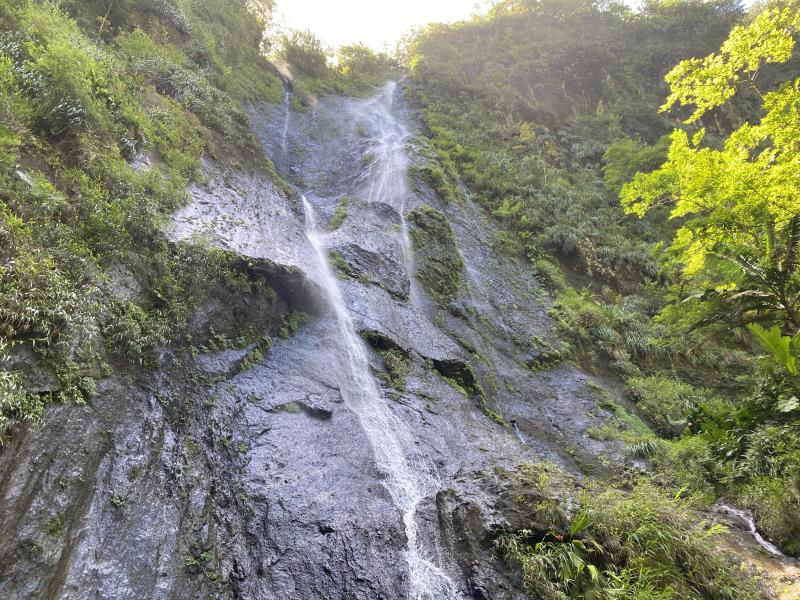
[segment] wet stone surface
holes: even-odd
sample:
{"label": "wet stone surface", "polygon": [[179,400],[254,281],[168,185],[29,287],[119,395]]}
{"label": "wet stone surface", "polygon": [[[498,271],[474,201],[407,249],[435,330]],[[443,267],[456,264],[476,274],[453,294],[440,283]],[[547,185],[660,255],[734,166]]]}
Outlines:
{"label": "wet stone surface", "polygon": [[[492,249],[494,229],[489,218],[468,199],[464,205],[445,205],[428,190],[413,195],[406,179],[405,139],[415,126],[397,91],[368,100],[324,98],[306,113],[286,112],[283,106],[253,106],[250,117],[267,153],[298,194],[289,197],[262,174],[227,169],[205,161],[205,183],[191,188],[192,203],[175,214],[171,231],[175,240],[196,237],[262,262],[265,275],[283,289],[281,310],[307,310],[316,316],[287,339],[275,335],[281,315],[252,317],[275,342],[263,359],[242,371],[246,348],[180,359],[165,351],[158,373],[103,381],[93,406],[49,408],[40,426],[19,432],[0,455],[0,598],[178,598],[397,599],[409,597],[412,584],[407,556],[409,530],[362,420],[343,398],[341,328],[325,301],[324,287],[306,231],[299,195],[304,192],[318,217],[322,244],[338,253],[350,272],[337,286],[356,332],[377,331],[408,357],[408,373],[390,385],[383,358],[365,344],[368,375],[376,380],[383,411],[406,432],[409,456],[424,463],[434,484],[416,506],[414,521],[421,555],[454,583],[453,598],[520,599],[519,583],[492,554],[492,538],[505,528],[526,527],[508,499],[507,482],[495,474],[525,462],[552,461],[573,472],[592,471],[601,452],[614,456],[614,445],[590,439],[586,430],[607,418],[585,374],[563,363],[529,367],[538,340],[554,340],[546,295],[528,269]],[[413,286],[414,262],[404,236],[404,215],[424,203],[447,215],[463,262],[458,291],[444,307]],[[465,394],[441,367],[444,363],[472,372],[477,385]],[[341,197],[348,196],[347,215],[335,231],[327,232]],[[221,319],[225,304],[205,307],[208,319]],[[311,311],[309,297],[319,300]]]}

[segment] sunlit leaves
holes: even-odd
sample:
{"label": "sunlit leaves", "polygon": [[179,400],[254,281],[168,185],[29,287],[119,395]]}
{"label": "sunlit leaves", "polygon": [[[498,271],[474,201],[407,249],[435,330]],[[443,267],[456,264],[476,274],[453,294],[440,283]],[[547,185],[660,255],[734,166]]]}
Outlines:
{"label": "sunlit leaves", "polygon": [[748,328],[753,334],[762,346],[765,349],[771,353],[777,363],[784,367],[791,375],[798,375],[797,363],[798,337],[794,338],[782,335],[780,328],[777,326],[773,326],[768,330],[756,324],[749,324]]}
{"label": "sunlit leaves", "polygon": [[[686,280],[704,290],[738,282],[740,291],[715,294],[740,302],[747,301],[748,310],[739,314],[750,321],[777,309],[793,327],[800,327],[797,311],[800,276],[797,270],[797,218],[800,213],[800,78],[763,95],[764,116],[758,124],[745,123],[728,137],[721,148],[706,144],[702,129],[692,136],[682,130],[673,131],[667,163],[649,174],[638,173],[620,192],[625,211],[641,217],[654,207],[670,204],[670,217],[682,221],[669,250],[669,259],[682,270]],[[683,61],[666,77],[673,90],[665,108],[676,104],[696,106],[690,122],[733,97],[741,80],[752,82],[761,64],[789,60],[800,23],[800,11],[788,8],[763,12],[745,27],[735,27],[719,54],[700,60]],[[731,269],[738,273],[731,282]]]}
{"label": "sunlit leaves", "polygon": [[666,110],[675,106],[695,105],[695,110],[686,122],[694,122],[710,110],[723,104],[736,94],[738,84],[752,82],[763,64],[785,62],[790,58],[795,44],[794,36],[800,28],[800,14],[795,7],[763,11],[748,26],[735,26],[718,54],[712,54],[703,59],[692,59],[681,62],[665,77],[672,91],[661,110]]}

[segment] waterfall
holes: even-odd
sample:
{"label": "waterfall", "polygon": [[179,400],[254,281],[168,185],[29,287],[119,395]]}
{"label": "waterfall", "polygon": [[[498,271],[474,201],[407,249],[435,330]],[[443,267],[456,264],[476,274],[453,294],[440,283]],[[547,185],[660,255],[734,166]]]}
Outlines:
{"label": "waterfall", "polygon": [[785,556],[775,545],[764,539],[758,531],[756,527],[755,521],[751,514],[746,511],[738,509],[723,503],[718,503],[714,508],[721,513],[730,515],[747,527],[749,533],[762,548],[768,553],[777,557],[783,557]]}
{"label": "waterfall", "polygon": [[288,133],[290,125],[291,107],[291,93],[288,88],[285,88],[283,92],[283,103],[285,116],[284,117],[284,123],[282,132],[281,143],[282,158],[284,162],[288,162]]}
{"label": "waterfall", "polygon": [[421,548],[415,514],[418,506],[423,499],[434,494],[440,488],[435,471],[419,453],[414,451],[413,439],[405,423],[391,411],[370,372],[366,347],[357,333],[335,276],[327,260],[324,234],[318,231],[314,211],[304,195],[302,201],[305,215],[306,235],[313,248],[318,279],[324,289],[338,329],[339,355],[342,363],[337,371],[340,389],[346,405],[357,417],[372,447],[377,467],[385,476],[383,483],[402,515],[408,544],[405,554],[408,565],[412,600],[444,600],[461,598],[453,583],[442,570],[429,559]]}
{"label": "waterfall", "polygon": [[413,250],[409,233],[409,229],[405,214],[409,192],[406,178],[409,162],[406,151],[406,147],[411,136],[403,121],[397,117],[394,111],[394,100],[396,92],[396,82],[390,81],[377,96],[364,105],[360,116],[362,120],[367,122],[373,140],[369,148],[372,159],[366,173],[366,197],[369,202],[384,202],[392,206],[399,214],[401,223],[399,242],[405,267],[409,276],[411,305],[419,306],[419,295],[417,283],[414,277],[415,269]]}

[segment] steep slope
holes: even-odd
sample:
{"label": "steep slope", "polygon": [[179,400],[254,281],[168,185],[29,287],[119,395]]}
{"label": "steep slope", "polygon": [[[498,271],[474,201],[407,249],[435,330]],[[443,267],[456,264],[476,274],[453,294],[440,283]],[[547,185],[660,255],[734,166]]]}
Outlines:
{"label": "steep slope", "polygon": [[[757,8],[747,15],[734,2],[648,2],[637,12],[591,2],[535,2],[508,0],[493,7],[487,16],[448,26],[432,26],[415,38],[407,51],[413,77],[412,101],[423,113],[428,151],[414,168],[445,197],[458,204],[465,183],[478,206],[491,212],[500,231],[498,248],[506,255],[526,258],[530,268],[555,296],[552,311],[566,356],[593,373],[622,382],[621,393],[654,430],[592,430],[593,438],[622,440],[629,455],[650,459],[642,476],[631,477],[631,482],[649,482],[685,498],[683,505],[711,509],[719,498],[751,509],[759,531],[789,554],[797,554],[798,529],[782,517],[797,512],[798,471],[797,412],[782,410],[781,397],[791,398],[797,389],[769,358],[759,357],[743,324],[749,319],[771,322],[771,317],[754,309],[745,316],[728,301],[713,304],[714,287],[681,277],[689,252],[679,262],[668,247],[685,215],[670,211],[676,194],[666,186],[654,186],[653,209],[640,221],[624,214],[619,204],[619,189],[639,171],[651,171],[664,162],[669,141],[659,136],[673,128],[706,132],[701,152],[712,152],[735,127],[762,119],[758,96],[796,75],[798,52],[789,39],[786,65],[761,64],[756,84],[735,86],[732,100],[704,115],[700,123],[682,124],[689,111],[658,112],[668,91],[662,78],[679,60],[716,51],[735,23],[739,36],[768,11]],[[559,576],[558,560],[572,553],[569,544],[538,545],[523,533],[508,549],[522,570],[531,569],[527,584],[531,594],[597,592],[596,588],[650,586],[635,577],[624,583]],[[721,260],[718,274],[731,291],[727,297],[747,297],[732,270]],[[797,3],[776,1],[767,8],[782,8],[796,19]],[[691,597],[725,594],[721,589],[686,590]],[[760,229],[738,213],[730,218],[739,226]],[[589,538],[598,541],[608,532],[589,524]],[[689,159],[686,168],[714,172]],[[759,197],[759,191],[745,189],[740,197]],[[589,562],[604,568],[609,564],[590,555]],[[729,39],[716,60],[732,47]],[[700,205],[705,192],[695,185]],[[791,122],[794,108],[786,108],[785,115]],[[690,70],[691,60],[675,68]],[[550,575],[535,577],[536,568]],[[784,333],[795,333],[790,322]],[[796,39],[796,27],[786,29]]]}
{"label": "steep slope", "polygon": [[[343,597],[405,597],[407,587],[431,581],[430,574],[403,565],[410,532],[403,520],[398,488],[424,491],[411,509],[418,554],[452,580],[455,588],[428,586],[431,597],[461,597],[481,589],[495,597],[516,597],[491,560],[490,527],[501,528],[505,515],[492,509],[503,486],[494,471],[513,470],[518,462],[544,456],[576,472],[595,464],[605,444],[589,440],[584,431],[612,417],[597,407],[596,391],[587,385],[587,377],[565,365],[548,372],[534,371],[542,343],[552,325],[542,309],[529,303],[542,289],[515,261],[501,260],[484,242],[493,229],[475,208],[465,211],[446,206],[428,190],[411,191],[405,183],[406,145],[411,125],[392,85],[370,101],[324,98],[310,112],[285,112],[287,107],[254,107],[253,120],[270,156],[306,195],[318,222],[321,247],[327,248],[340,278],[334,292],[308,251],[308,242],[295,248],[301,218],[299,203],[259,206],[259,196],[202,197],[179,216],[182,234],[193,232],[212,240],[225,239],[238,250],[259,257],[262,250],[299,263],[312,281],[319,282],[338,311],[325,311],[290,344],[273,345],[268,361],[226,383],[224,396],[248,397],[254,408],[247,411],[248,446],[259,449],[244,474],[246,492],[253,502],[254,517],[271,524],[266,545],[280,543],[285,552],[265,580],[246,579],[241,590],[280,593],[289,577],[300,598],[350,591]],[[457,281],[444,311],[423,287],[428,280],[414,281],[407,268],[422,272],[433,248],[423,248],[417,230],[428,213],[442,214],[434,207],[445,208],[452,220],[441,217],[454,242],[449,249],[440,236],[427,243],[458,252],[466,269],[450,275]],[[354,342],[341,330],[341,310],[369,345],[370,371],[353,373],[354,364],[340,361]],[[285,240],[267,249],[236,245],[255,231],[281,232]],[[358,417],[362,402],[377,403],[365,413],[390,412],[373,424]],[[407,463],[428,483],[412,482],[393,471]],[[529,332],[531,339],[510,340],[510,328]],[[471,527],[479,538],[466,542],[457,530]],[[377,378],[381,385],[363,384],[349,390],[353,380]],[[413,240],[416,257],[405,256],[407,236]],[[511,305],[532,307],[503,317]],[[406,439],[397,446],[384,439],[396,434]],[[286,516],[270,522],[276,504]],[[235,209],[239,220],[219,220]],[[367,462],[353,471],[355,456]],[[355,554],[350,568],[346,552]],[[373,449],[365,455],[355,448]],[[379,430],[395,420],[390,430]]]}
{"label": "steep slope", "polygon": [[[64,27],[86,56],[98,56],[108,78],[118,66],[142,121],[163,134],[125,155],[116,136],[128,123],[96,88],[81,97],[111,129],[80,129],[80,136],[47,137],[35,119],[13,128],[15,154],[3,164],[15,186],[4,205],[2,226],[16,235],[9,267],[23,254],[46,250],[48,224],[59,222],[58,255],[71,286],[80,286],[83,267],[109,291],[97,305],[81,288],[62,314],[85,304],[105,327],[92,338],[102,359],[98,367],[71,354],[43,355],[34,328],[0,332],[13,342],[5,368],[45,377],[66,358],[80,376],[77,396],[60,376],[15,398],[36,398],[40,421],[17,405],[8,410],[10,438],[0,453],[0,596],[12,598],[407,598],[422,599],[558,597],[553,571],[564,587],[611,581],[619,594],[680,593],[685,597],[758,598],[761,591],[714,552],[715,527],[705,527],[680,497],[629,476],[645,468],[630,443],[653,438],[606,369],[592,375],[565,359],[563,297],[555,304],[551,295],[562,279],[534,248],[530,213],[516,224],[520,189],[505,185],[526,170],[512,161],[535,145],[543,184],[521,179],[527,190],[548,190],[550,205],[523,200],[545,222],[561,190],[581,197],[573,212],[552,214],[578,241],[596,240],[567,271],[575,279],[592,275],[580,266],[594,265],[603,283],[638,286],[630,274],[648,263],[641,255],[616,272],[615,242],[641,247],[627,224],[611,224],[616,208],[604,202],[600,221],[585,220],[592,203],[581,184],[597,175],[599,150],[574,131],[607,122],[598,106],[608,88],[583,98],[597,121],[565,115],[565,104],[586,74],[557,85],[545,80],[531,97],[551,97],[542,110],[521,102],[526,118],[548,122],[537,132],[512,119],[500,124],[500,160],[488,139],[452,140],[485,133],[458,120],[494,106],[493,119],[514,103],[485,96],[474,112],[436,104],[451,96],[470,104],[469,83],[480,80],[477,64],[447,94],[434,86],[449,73],[419,62],[414,79],[388,84],[369,98],[313,97],[302,84],[281,96],[273,73],[257,52],[259,25],[245,9],[251,3],[190,2],[65,3],[78,24],[53,7],[30,3],[18,9],[3,7],[4,26],[25,29],[25,56],[4,53],[14,94],[34,95],[19,82],[39,53],[57,54],[41,33]],[[56,188],[93,223],[115,214],[131,228],[154,181],[169,188],[169,200],[150,208],[135,244],[95,246],[65,207],[41,217],[27,236],[17,215],[29,201],[55,202]],[[103,147],[114,168],[107,197],[87,195],[102,184],[91,178]],[[44,139],[59,160],[36,171],[37,187],[12,170],[42,159]],[[501,14],[516,4],[504,2],[496,11],[512,32],[519,23]],[[517,85],[519,57],[510,56],[508,80]],[[721,30],[730,23],[724,3],[715,22]],[[175,120],[166,132],[156,128],[165,111]],[[586,231],[608,225],[611,238],[593,237]],[[67,260],[77,246],[84,261],[76,267]],[[116,329],[119,303],[129,329]],[[575,64],[596,64],[585,50]],[[565,118],[572,131],[550,132]],[[24,289],[12,275],[1,283]]]}
{"label": "steep slope", "polygon": [[[206,184],[192,188],[193,203],[175,215],[174,237],[198,236],[255,260],[249,268],[278,292],[266,296],[273,306],[260,318],[251,302],[234,314],[261,332],[288,335],[299,325],[288,309],[319,313],[294,336],[242,350],[202,351],[198,356],[162,354],[160,372],[131,383],[105,379],[92,409],[64,407],[46,414],[41,428],[18,434],[3,454],[3,522],[10,524],[3,542],[4,566],[1,588],[10,596],[77,597],[90,585],[100,597],[198,597],[230,590],[240,597],[404,597],[421,571],[409,570],[404,559],[410,533],[397,500],[398,490],[414,484],[417,496],[406,518],[413,520],[418,556],[453,582],[446,595],[456,598],[482,588],[496,598],[518,595],[492,562],[488,527],[500,527],[506,515],[493,512],[498,473],[543,455],[575,472],[595,462],[605,444],[588,440],[584,430],[607,419],[584,375],[566,366],[536,373],[537,342],[509,339],[509,327],[546,337],[551,326],[541,307],[506,315],[509,305],[526,306],[541,288],[512,261],[498,260],[479,239],[493,230],[476,209],[454,212],[429,192],[414,193],[405,188],[405,139],[385,139],[386,127],[409,128],[392,87],[367,102],[327,98],[310,113],[292,113],[286,141],[270,132],[285,127],[283,108],[266,105],[253,109],[253,119],[269,153],[277,158],[285,144],[294,184],[306,190],[323,227],[332,219],[338,201],[347,194],[347,214],[323,244],[339,254],[342,270],[341,297],[356,330],[371,344],[358,376],[373,381],[369,398],[389,419],[367,427],[347,391],[348,371],[341,378],[342,329],[320,290],[326,286],[307,236],[297,196],[290,200],[255,172],[242,172],[205,162]],[[464,263],[446,313],[421,289],[411,301],[400,209],[419,212],[424,201],[452,212],[452,232]],[[391,452],[427,473],[424,487],[399,478],[393,489],[380,443],[402,426],[405,440]],[[213,329],[239,304],[223,295],[203,304],[200,313]],[[430,256],[421,253],[418,216],[410,226],[422,270]],[[478,537],[465,548],[459,530],[467,527]],[[84,422],[79,439],[71,431],[76,422]]]}

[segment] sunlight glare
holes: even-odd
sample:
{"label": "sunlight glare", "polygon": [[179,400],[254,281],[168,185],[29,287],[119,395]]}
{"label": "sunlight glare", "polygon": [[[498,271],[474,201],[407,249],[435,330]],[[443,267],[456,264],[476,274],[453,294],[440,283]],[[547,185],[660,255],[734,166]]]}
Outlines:
{"label": "sunlight glare", "polygon": [[335,49],[344,44],[362,42],[377,50],[393,49],[399,39],[411,30],[434,22],[453,22],[467,18],[478,10],[475,0],[408,0],[391,2],[370,0],[341,0],[334,2],[327,0],[278,0],[277,7],[282,22],[286,27],[294,29],[309,29],[320,37],[326,44]]}

